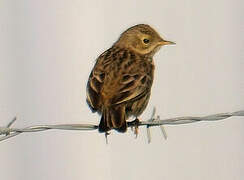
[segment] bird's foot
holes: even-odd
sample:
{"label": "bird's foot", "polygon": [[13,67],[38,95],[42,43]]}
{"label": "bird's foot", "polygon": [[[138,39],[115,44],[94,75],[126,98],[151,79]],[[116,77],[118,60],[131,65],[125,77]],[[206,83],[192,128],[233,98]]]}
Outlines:
{"label": "bird's foot", "polygon": [[105,133],[106,143],[107,145],[108,143],[108,135],[110,135],[110,133],[106,131]]}
{"label": "bird's foot", "polygon": [[137,138],[139,131],[139,126],[140,122],[138,118],[137,117],[134,121],[128,122],[128,126],[132,126],[131,127],[133,131],[133,126],[134,128],[134,134],[136,135],[136,139]]}

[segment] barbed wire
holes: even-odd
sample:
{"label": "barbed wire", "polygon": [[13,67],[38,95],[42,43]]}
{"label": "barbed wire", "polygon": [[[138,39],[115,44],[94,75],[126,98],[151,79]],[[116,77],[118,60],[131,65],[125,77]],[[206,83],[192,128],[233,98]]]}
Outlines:
{"label": "barbed wire", "polygon": [[[167,139],[167,135],[163,126],[164,125],[176,125],[185,124],[203,121],[216,121],[225,119],[234,116],[244,116],[244,110],[239,111],[230,113],[222,113],[199,117],[191,116],[180,117],[165,119],[160,120],[160,116],[156,116],[156,109],[154,108],[150,119],[145,121],[141,121],[138,123],[128,123],[128,127],[146,126],[147,130],[148,143],[152,142],[151,141],[151,138],[150,127],[155,126],[159,126],[165,139]],[[10,121],[6,127],[0,127],[0,141],[2,141],[18,135],[22,133],[33,132],[37,132],[49,130],[53,129],[58,130],[77,130],[81,131],[94,130],[98,129],[98,125],[88,124],[70,124],[48,125],[42,125],[32,126],[24,128],[11,128],[10,126],[15,122],[17,118],[16,117],[11,121]]]}

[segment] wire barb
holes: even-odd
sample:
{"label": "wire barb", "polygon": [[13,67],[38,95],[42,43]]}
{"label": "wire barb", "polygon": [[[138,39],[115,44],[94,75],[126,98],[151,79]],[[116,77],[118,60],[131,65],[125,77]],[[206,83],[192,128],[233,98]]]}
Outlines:
{"label": "wire barb", "polygon": [[[216,114],[200,117],[189,116],[183,117],[179,117],[161,120],[159,116],[155,116],[156,112],[156,108],[154,108],[150,119],[146,121],[141,121],[138,123],[132,123],[127,126],[131,127],[142,126],[146,126],[147,130],[148,143],[152,142],[151,141],[151,136],[150,127],[155,126],[159,126],[162,132],[165,139],[167,139],[167,135],[163,126],[161,125],[176,125],[185,124],[203,121],[216,121],[225,119],[234,116],[244,116],[244,110],[230,113],[224,113]],[[83,131],[94,130],[98,129],[98,125],[88,124],[68,124],[50,125],[46,125],[32,126],[24,128],[11,128],[10,126],[16,121],[16,117],[10,121],[6,127],[0,127],[0,141],[2,141],[18,135],[22,133],[33,132],[37,132],[49,130],[53,129],[60,130],[76,130]]]}
{"label": "wire barb", "polygon": [[[152,113],[151,117],[148,121],[148,122],[152,122],[156,120],[157,121],[161,120],[160,119],[160,116],[156,116],[155,118],[156,112],[156,107],[154,107]],[[147,125],[146,128],[147,126],[147,131],[148,143],[152,142],[151,141],[151,134],[150,129],[151,125]],[[163,125],[159,125],[160,128],[162,133],[165,140],[167,139],[167,134]]]}

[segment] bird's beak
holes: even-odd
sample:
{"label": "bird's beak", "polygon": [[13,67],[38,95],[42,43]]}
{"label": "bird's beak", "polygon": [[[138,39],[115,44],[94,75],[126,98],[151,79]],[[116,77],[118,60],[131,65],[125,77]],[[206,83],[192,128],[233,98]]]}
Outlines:
{"label": "bird's beak", "polygon": [[166,45],[175,45],[177,43],[170,41],[164,40],[162,39],[159,43],[159,45],[163,45],[161,46]]}

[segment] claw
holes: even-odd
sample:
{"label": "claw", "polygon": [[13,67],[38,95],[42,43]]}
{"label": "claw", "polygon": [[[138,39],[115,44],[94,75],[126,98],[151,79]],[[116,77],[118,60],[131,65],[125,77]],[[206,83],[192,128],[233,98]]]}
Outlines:
{"label": "claw", "polygon": [[136,135],[136,139],[137,138],[139,131],[139,122],[140,122],[138,118],[137,118],[133,121],[135,121],[135,129],[134,134]]}
{"label": "claw", "polygon": [[110,135],[110,133],[106,131],[105,133],[106,143],[107,145],[108,143],[108,135]]}
{"label": "claw", "polygon": [[132,131],[134,126],[134,134],[137,136],[134,138],[137,138],[139,131],[139,126],[140,122],[138,118],[137,117],[134,121],[128,122],[128,125],[132,127]]}

